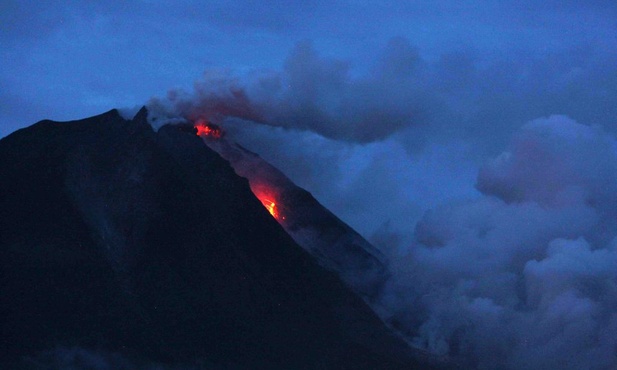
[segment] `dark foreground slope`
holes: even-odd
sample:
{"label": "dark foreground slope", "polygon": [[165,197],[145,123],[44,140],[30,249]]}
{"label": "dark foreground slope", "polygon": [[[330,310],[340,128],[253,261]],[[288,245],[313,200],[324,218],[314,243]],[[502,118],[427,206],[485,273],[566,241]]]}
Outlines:
{"label": "dark foreground slope", "polygon": [[334,272],[354,291],[368,302],[375,305],[378,303],[378,297],[389,275],[386,257],[355,231],[318,202],[310,193],[296,185],[280,171],[256,154],[235,143],[228,141],[224,138],[213,139],[205,137],[204,142],[229,162],[237,174],[248,179],[252,190],[260,198],[267,199],[276,204],[277,218],[283,229],[323,267]]}
{"label": "dark foreground slope", "polygon": [[62,354],[80,352],[107,354],[118,361],[110,367],[140,367],[155,363],[209,368],[294,369],[398,369],[425,368],[399,341],[390,336],[364,303],[321,267],[289,237],[252,194],[246,180],[237,176],[228,164],[193,135],[168,126],[155,133],[147,123],[144,109],[131,121],[123,120],[115,110],[89,119],[63,123],[43,121],[0,140],[0,368],[49,368],[63,362]]}

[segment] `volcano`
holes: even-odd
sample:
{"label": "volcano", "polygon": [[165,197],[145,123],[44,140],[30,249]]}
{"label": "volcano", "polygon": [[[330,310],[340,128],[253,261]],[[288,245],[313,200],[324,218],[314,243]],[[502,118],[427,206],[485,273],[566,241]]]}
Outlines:
{"label": "volcano", "polygon": [[[279,209],[286,221],[277,220],[251,190],[248,180],[235,172],[231,165],[192,131],[167,125],[155,132],[149,124],[145,107],[131,119],[123,119],[116,109],[91,118],[67,122],[42,121],[0,139],[0,368],[15,369],[84,368],[144,369],[422,369],[435,367],[433,360],[416,351],[390,332],[365,303],[378,287],[353,282],[350,275],[369,265],[368,273],[383,274],[381,260],[368,246],[343,236],[341,225],[329,218],[322,218],[327,225],[309,225],[316,212],[300,217]],[[281,202],[290,208],[309,193],[296,193],[290,198],[283,192]],[[306,233],[313,242],[302,247],[296,242]],[[333,251],[325,251],[324,244],[332,242]],[[335,252],[353,245],[353,251]],[[312,237],[321,228],[321,238]]]}
{"label": "volcano", "polygon": [[[219,126],[206,132],[203,125],[197,123],[198,135],[204,138],[204,142],[229,162],[237,174],[247,179],[253,192],[270,213],[296,242],[314,257],[321,266],[336,273],[350,288],[374,306],[381,290],[388,277],[386,257],[354,230],[319,203],[310,193],[296,185],[280,171],[256,154],[236,143],[223,138]],[[209,132],[218,132],[214,136]]]}

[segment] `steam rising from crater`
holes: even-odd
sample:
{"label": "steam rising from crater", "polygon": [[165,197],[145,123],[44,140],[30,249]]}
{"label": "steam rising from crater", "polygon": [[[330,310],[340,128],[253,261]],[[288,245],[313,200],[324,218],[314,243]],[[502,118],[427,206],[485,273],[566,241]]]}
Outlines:
{"label": "steam rising from crater", "polygon": [[154,118],[163,124],[169,119],[179,117],[192,121],[204,118],[217,123],[228,117],[238,118],[268,125],[312,131],[328,138],[353,142],[365,143],[383,139],[403,128],[421,122],[421,107],[430,94],[420,89],[421,60],[415,49],[405,39],[392,39],[369,77],[352,77],[348,63],[334,59],[320,57],[309,42],[299,43],[290,54],[282,71],[254,73],[241,77],[228,70],[212,70],[205,73],[203,80],[196,82],[192,93],[176,90],[170,91],[166,99],[151,99],[149,108]]}
{"label": "steam rising from crater", "polygon": [[[386,319],[418,347],[458,359],[471,367],[482,369],[617,368],[617,185],[617,142],[612,134],[617,124],[605,97],[616,97],[617,91],[605,81],[614,80],[615,70],[598,61],[580,68],[573,60],[557,54],[528,64],[515,60],[477,61],[471,53],[451,53],[434,62],[427,61],[404,39],[392,39],[366,75],[353,73],[350,63],[318,55],[309,43],[300,43],[292,52],[281,71],[258,71],[242,75],[228,70],[210,70],[191,92],[171,91],[166,99],[153,99],[149,104],[155,126],[172,121],[204,119],[217,124],[230,121],[229,131],[323,200],[325,205],[366,235],[374,232],[375,240],[399,243],[382,248],[391,261],[392,276],[380,300]],[[448,201],[442,193],[472,186],[465,174],[477,165],[476,192]],[[445,154],[436,161],[430,152],[441,145]],[[415,219],[422,200],[427,212]]]}

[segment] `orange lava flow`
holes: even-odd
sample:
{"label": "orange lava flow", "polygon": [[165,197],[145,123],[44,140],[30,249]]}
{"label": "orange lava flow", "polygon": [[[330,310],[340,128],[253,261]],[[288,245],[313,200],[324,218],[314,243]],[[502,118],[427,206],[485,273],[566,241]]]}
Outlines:
{"label": "orange lava flow", "polygon": [[281,213],[279,205],[277,205],[276,198],[273,193],[270,189],[265,189],[261,187],[252,187],[253,192],[258,199],[260,200],[263,205],[268,211],[276,220],[280,222],[286,219]]}
{"label": "orange lava flow", "polygon": [[198,121],[194,126],[197,130],[197,135],[200,136],[204,136],[212,138],[217,139],[221,138],[222,134],[221,128],[216,125],[208,123],[206,123],[202,121]]}
{"label": "orange lava flow", "polygon": [[262,202],[266,208],[273,217],[278,220],[280,216],[276,207],[276,203],[268,199],[263,199]]}

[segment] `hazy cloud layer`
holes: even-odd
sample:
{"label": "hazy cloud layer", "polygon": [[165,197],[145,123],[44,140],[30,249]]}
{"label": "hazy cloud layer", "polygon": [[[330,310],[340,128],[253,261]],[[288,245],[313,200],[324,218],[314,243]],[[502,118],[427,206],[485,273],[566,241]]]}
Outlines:
{"label": "hazy cloud layer", "polygon": [[436,352],[463,358],[480,369],[544,369],[551,368],[574,369],[608,369],[617,366],[617,341],[612,333],[617,327],[617,199],[614,189],[617,184],[617,140],[600,129],[579,124],[564,116],[554,116],[525,124],[515,136],[508,149],[481,169],[478,178],[478,188],[485,194],[477,200],[446,204],[428,212],[416,226],[415,239],[405,256],[397,261],[397,274],[385,299],[396,313],[395,317],[414,339],[415,343]]}
{"label": "hazy cloud layer", "polygon": [[[245,77],[233,77],[229,73],[210,75],[196,84],[195,93],[172,91],[167,116],[212,118],[230,128],[230,134],[281,167],[300,184],[316,192],[325,203],[379,244],[392,260],[395,274],[383,299],[393,324],[407,334],[414,344],[438,354],[451,356],[480,369],[609,368],[617,366],[616,341],[610,337],[617,324],[617,203],[617,143],[610,132],[615,129],[606,100],[593,100],[597,93],[613,95],[616,90],[593,78],[596,71],[574,71],[566,66],[562,75],[550,69],[551,58],[532,62],[527,66],[501,61],[482,66],[466,53],[446,55],[433,64],[423,60],[405,39],[392,39],[366,78],[351,76],[344,62],[320,58],[308,43],[299,44],[292,52],[281,72],[258,73]],[[509,139],[508,149],[479,167],[476,183],[478,197],[468,191],[469,200],[446,201],[425,214],[416,225],[413,221],[422,209],[433,206],[409,197],[419,163],[431,156],[430,143],[441,143],[447,154],[426,172],[436,177],[447,159],[462,167]],[[533,115],[551,111],[553,106],[593,122],[593,126],[584,125],[563,114],[530,120]],[[580,72],[597,85],[584,90],[574,86],[580,79],[568,80],[569,76]],[[367,91],[381,91],[371,99],[385,98],[390,104],[372,106],[363,93]],[[380,124],[373,129],[362,120],[347,117],[370,116],[372,111]],[[568,103],[563,91],[576,88],[582,100]],[[405,119],[391,119],[401,110]],[[604,112],[598,115],[585,101]],[[433,86],[428,93],[416,86]],[[495,71],[488,82],[481,78]],[[432,193],[432,201],[445,198]],[[459,115],[459,122],[447,121]],[[436,77],[450,74],[444,81]],[[155,99],[153,107],[164,103]],[[457,158],[453,152],[469,156]],[[370,135],[358,134],[370,129]]]}
{"label": "hazy cloud layer", "polygon": [[[310,42],[300,42],[291,51],[281,69],[239,71],[231,69],[210,69],[194,85],[193,91],[180,89],[170,91],[167,97],[151,99],[149,106],[160,117],[206,118],[222,124],[229,117],[244,118],[244,132],[237,139],[278,166],[301,185],[316,193],[324,203],[369,237],[388,221],[401,240],[408,240],[420,212],[450,197],[475,196],[470,180],[486,157],[496,155],[520,126],[533,119],[557,113],[565,114],[579,121],[603,126],[608,132],[615,132],[617,88],[617,58],[612,51],[594,51],[589,54],[572,46],[565,50],[531,54],[512,51],[496,56],[490,56],[468,49],[447,52],[434,59],[424,58],[408,39],[396,36],[378,48],[364,71],[352,70],[352,61],[321,55]],[[329,159],[319,167],[330,167],[328,177],[310,169],[322,156]],[[316,143],[315,134],[323,138],[328,147],[294,144],[296,140]],[[251,122],[293,130],[283,131],[251,128]],[[353,183],[350,179],[359,174],[349,168],[364,168],[366,178]],[[370,179],[378,179],[369,187]]]}

